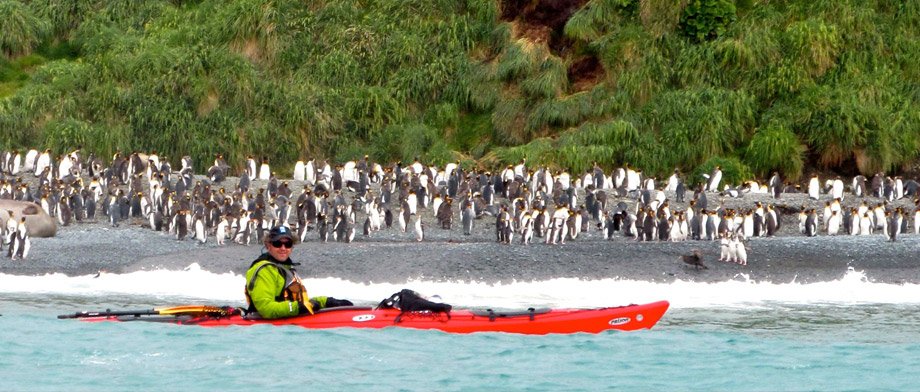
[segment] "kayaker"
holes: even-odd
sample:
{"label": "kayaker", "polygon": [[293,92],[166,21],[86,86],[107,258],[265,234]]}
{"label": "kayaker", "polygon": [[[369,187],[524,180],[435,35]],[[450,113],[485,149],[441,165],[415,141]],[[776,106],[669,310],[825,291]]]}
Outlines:
{"label": "kayaker", "polygon": [[245,292],[249,306],[247,313],[252,317],[272,319],[295,316],[303,314],[312,314],[318,310],[329,307],[353,305],[350,301],[321,296],[310,298],[294,267],[300,264],[289,259],[295,242],[295,238],[291,229],[285,226],[275,226],[263,237],[263,243],[267,251],[254,260],[247,272]]}

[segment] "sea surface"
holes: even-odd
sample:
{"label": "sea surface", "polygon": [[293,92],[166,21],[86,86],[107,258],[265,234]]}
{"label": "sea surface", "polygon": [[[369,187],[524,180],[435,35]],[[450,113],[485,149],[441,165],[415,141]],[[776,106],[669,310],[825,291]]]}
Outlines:
{"label": "sea surface", "polygon": [[185,304],[242,305],[243,278],[232,273],[214,274],[192,265],[184,271],[159,271],[75,277],[55,275],[25,277],[0,274],[0,391],[212,390],[417,391],[747,390],[920,390],[920,285],[875,284],[861,272],[850,270],[841,281],[811,284],[754,282],[740,274],[735,281],[710,284],[679,281],[667,284],[613,279],[589,281],[567,279],[494,285],[477,282],[410,281],[402,285],[349,282],[334,278],[306,279],[312,294],[349,298],[360,304],[373,304],[406,286],[459,307],[525,308],[530,307],[601,307],[668,299],[673,306],[654,329],[634,332],[536,336],[489,333],[462,335],[395,328],[379,330],[338,329],[322,330],[270,326],[211,328],[153,323],[93,323],[57,319],[56,315],[86,310],[147,308]]}

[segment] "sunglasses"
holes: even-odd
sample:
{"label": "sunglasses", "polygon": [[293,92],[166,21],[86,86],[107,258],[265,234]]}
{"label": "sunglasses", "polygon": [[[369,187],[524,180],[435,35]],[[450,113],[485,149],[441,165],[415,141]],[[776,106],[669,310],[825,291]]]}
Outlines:
{"label": "sunglasses", "polygon": [[280,248],[286,248],[290,249],[293,248],[293,242],[289,241],[286,241],[278,240],[276,241],[272,241],[271,243],[273,247]]}

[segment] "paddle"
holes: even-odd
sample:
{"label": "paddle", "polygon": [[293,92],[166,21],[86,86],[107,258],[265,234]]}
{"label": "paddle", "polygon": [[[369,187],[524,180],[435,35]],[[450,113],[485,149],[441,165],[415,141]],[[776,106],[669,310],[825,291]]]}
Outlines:
{"label": "paddle", "polygon": [[223,307],[202,305],[184,305],[182,306],[136,310],[113,311],[108,309],[104,311],[87,311],[70,314],[58,315],[58,319],[86,318],[128,316],[133,316],[137,317],[155,315],[196,315],[201,316],[205,315],[216,316],[229,316],[234,314],[238,314],[239,310],[228,306]]}

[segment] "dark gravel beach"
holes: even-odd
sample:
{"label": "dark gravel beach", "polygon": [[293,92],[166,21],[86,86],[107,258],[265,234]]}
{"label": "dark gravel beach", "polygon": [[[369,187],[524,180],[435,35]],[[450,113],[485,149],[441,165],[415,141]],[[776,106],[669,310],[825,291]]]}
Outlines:
{"label": "dark gravel beach", "polygon": [[[605,241],[600,231],[593,230],[561,245],[533,244],[499,244],[495,242],[493,217],[477,220],[474,235],[464,236],[456,221],[453,230],[437,229],[430,210],[422,210],[426,227],[426,241],[416,242],[413,232],[403,233],[394,227],[364,237],[359,233],[353,243],[319,243],[316,233],[311,233],[308,241],[295,248],[293,259],[302,263],[307,276],[334,277],[361,282],[404,282],[411,279],[490,282],[529,281],[563,277],[585,279],[613,278],[664,282],[678,280],[709,282],[742,279],[780,283],[797,282],[804,283],[835,280],[846,274],[848,267],[865,272],[870,281],[885,283],[920,283],[920,262],[916,256],[920,245],[920,236],[904,235],[896,242],[889,242],[883,235],[806,237],[797,233],[797,216],[786,213],[781,234],[771,238],[754,238],[747,241],[748,265],[720,262],[718,241],[640,242],[623,237]],[[32,252],[26,261],[0,260],[0,273],[26,275],[47,274],[57,272],[73,275],[93,274],[102,270],[113,273],[158,269],[180,270],[195,262],[208,271],[243,273],[251,261],[262,251],[259,245],[244,246],[229,242],[219,247],[211,236],[204,245],[190,239],[180,241],[169,235],[142,227],[143,220],[113,228],[103,221],[76,224],[60,228],[56,238],[33,238]],[[680,255],[689,253],[694,249],[700,249],[709,270],[697,270],[680,262]],[[764,194],[749,194],[741,199],[725,199],[725,205],[751,206],[755,200],[775,202]],[[802,194],[789,194],[774,203],[792,208],[812,203]]]}

